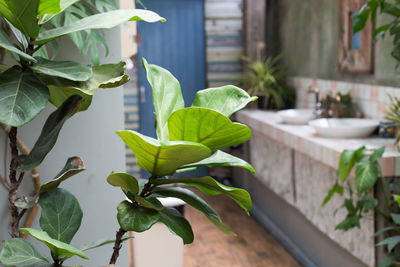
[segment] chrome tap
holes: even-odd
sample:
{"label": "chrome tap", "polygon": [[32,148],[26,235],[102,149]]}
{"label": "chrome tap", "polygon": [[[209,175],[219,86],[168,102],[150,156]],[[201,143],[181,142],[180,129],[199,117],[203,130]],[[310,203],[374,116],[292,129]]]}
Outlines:
{"label": "chrome tap", "polygon": [[314,112],[317,117],[321,117],[323,113],[322,106],[322,104],[320,100],[319,95],[320,91],[316,86],[310,85],[307,90],[306,92],[308,97],[309,94],[314,94],[315,96],[315,101]]}

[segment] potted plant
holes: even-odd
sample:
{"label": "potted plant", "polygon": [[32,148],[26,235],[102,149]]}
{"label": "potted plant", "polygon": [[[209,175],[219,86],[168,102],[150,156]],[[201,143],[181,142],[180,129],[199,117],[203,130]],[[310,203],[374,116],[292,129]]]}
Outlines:
{"label": "potted plant", "polygon": [[249,94],[259,95],[258,106],[259,109],[268,109],[277,110],[285,108],[290,108],[294,106],[295,98],[295,91],[286,84],[286,72],[284,71],[279,63],[280,56],[275,57],[269,57],[261,61],[253,61],[248,58],[244,58],[245,62],[248,62],[242,79],[240,85],[244,87]]}

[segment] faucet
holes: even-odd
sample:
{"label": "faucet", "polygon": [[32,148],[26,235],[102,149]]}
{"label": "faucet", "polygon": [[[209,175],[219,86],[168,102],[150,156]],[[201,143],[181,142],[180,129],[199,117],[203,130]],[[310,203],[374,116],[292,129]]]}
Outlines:
{"label": "faucet", "polygon": [[341,97],[340,92],[336,92],[331,91],[330,94],[327,95],[325,102],[325,106],[326,114],[325,114],[327,118],[339,118],[340,116],[339,112],[340,114],[339,106],[341,103],[342,98]]}
{"label": "faucet", "polygon": [[315,100],[314,113],[318,118],[321,117],[323,113],[322,108],[322,104],[320,100],[319,95],[320,91],[316,86],[310,85],[306,91],[307,95],[312,94],[316,95],[315,96]]}

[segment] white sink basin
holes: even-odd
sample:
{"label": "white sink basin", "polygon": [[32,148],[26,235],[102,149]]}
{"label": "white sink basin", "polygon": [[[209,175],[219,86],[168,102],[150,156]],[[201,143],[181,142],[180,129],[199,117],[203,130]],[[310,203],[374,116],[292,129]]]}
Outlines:
{"label": "white sink basin", "polygon": [[334,118],[327,119],[323,118],[310,121],[309,125],[315,129],[317,134],[323,137],[340,138],[359,138],[366,137],[372,134],[379,124],[379,122],[375,120],[365,119],[350,118],[332,119]]}
{"label": "white sink basin", "polygon": [[277,113],[282,119],[284,123],[289,124],[295,124],[297,125],[302,124],[306,124],[311,120],[315,118],[314,111],[311,109],[288,109],[286,110],[282,110],[277,112]]}

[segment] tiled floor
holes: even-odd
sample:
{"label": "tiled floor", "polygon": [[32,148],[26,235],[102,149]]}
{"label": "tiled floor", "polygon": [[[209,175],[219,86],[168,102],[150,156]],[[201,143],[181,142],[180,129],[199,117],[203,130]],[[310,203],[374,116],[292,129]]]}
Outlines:
{"label": "tiled floor", "polygon": [[288,252],[259,224],[252,218],[247,216],[234,202],[223,196],[207,197],[202,195],[211,206],[218,212],[225,223],[231,227],[233,231],[237,233],[237,237],[227,236],[221,232],[198,211],[190,207],[185,207],[185,216],[191,222],[195,236],[194,243],[185,246],[184,254],[184,267],[298,267],[300,266]]}

